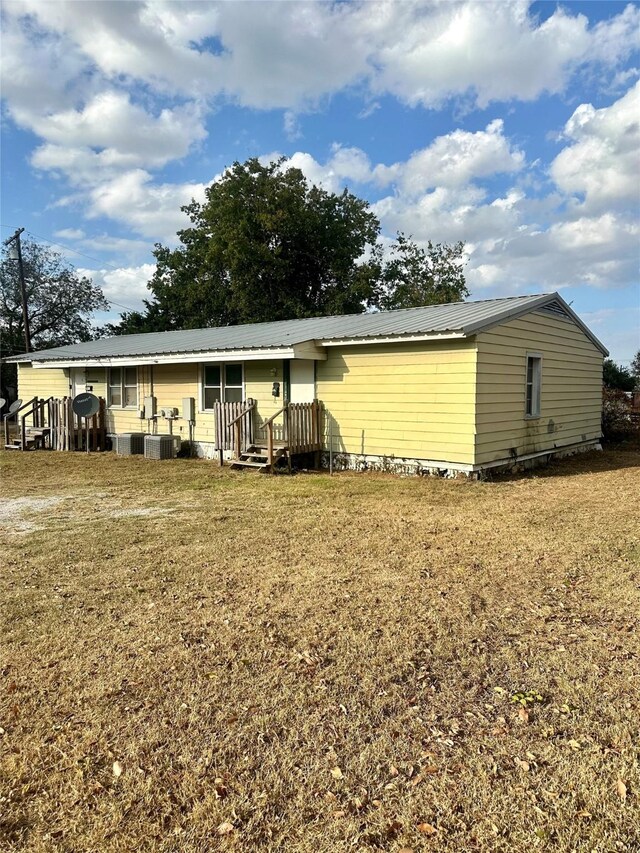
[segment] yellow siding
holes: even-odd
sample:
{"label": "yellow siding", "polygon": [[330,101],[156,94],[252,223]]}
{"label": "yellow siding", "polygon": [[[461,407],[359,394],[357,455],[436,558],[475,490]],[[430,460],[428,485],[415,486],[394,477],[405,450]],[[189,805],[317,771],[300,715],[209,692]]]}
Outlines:
{"label": "yellow siding", "polygon": [[25,402],[35,396],[42,398],[47,398],[51,396],[61,397],[69,395],[69,371],[61,368],[52,369],[34,368],[32,366],[18,363],[18,396]]}
{"label": "yellow siding", "polygon": [[447,342],[329,348],[327,361],[317,363],[317,396],[324,403],[326,411],[325,427],[326,437],[332,424],[334,452],[390,456],[466,464],[474,463],[475,387],[476,354],[474,341],[447,341]]}
{"label": "yellow siding", "polygon": [[[188,439],[188,423],[182,419],[182,400],[186,397],[193,397],[196,402],[196,422],[194,436],[195,441],[211,442],[215,440],[214,412],[203,411],[201,387],[202,365],[194,363],[146,366],[138,368],[138,405],[134,408],[107,407],[107,432],[114,433],[149,431],[168,434],[169,426],[167,419],[158,418],[155,426],[139,416],[145,396],[155,395],[158,409],[172,407],[178,408],[180,417],[173,422],[173,432]],[[275,402],[271,392],[273,380],[280,381],[282,391],[283,371],[282,359],[266,361],[246,362],[244,366],[245,398],[251,397],[257,401],[257,423],[263,422],[282,405],[282,396]],[[68,369],[52,368],[33,368],[27,365],[18,365],[19,395],[25,400],[32,397],[67,396],[71,393]],[[86,368],[86,383],[93,386],[93,393],[107,399],[107,376],[105,368]]]}
{"label": "yellow siding", "polygon": [[[509,458],[513,447],[519,456],[552,449],[599,438],[601,433],[601,406],[602,354],[574,323],[562,318],[534,312],[504,324],[477,336],[478,360],[476,436],[476,465]],[[542,354],[541,413],[538,419],[525,418],[526,352],[536,352]]]}
{"label": "yellow siding", "polygon": [[[215,424],[213,411],[203,411],[202,388],[202,364],[170,364],[138,368],[138,401],[141,409],[145,397],[152,394],[156,397],[157,409],[176,407],[180,415],[173,423],[173,432],[182,436],[184,440],[188,439],[188,423],[182,419],[182,402],[184,397],[193,397],[196,402],[196,420],[193,438],[197,441],[214,443],[215,439]],[[282,382],[282,361],[259,361],[244,363],[245,398],[252,397],[258,401],[258,420],[264,420],[276,411],[271,394],[272,382],[276,379]],[[108,428],[110,432],[146,431],[153,428],[147,421],[138,419],[137,410],[109,408],[107,412]],[[170,424],[164,418],[158,418],[155,432],[168,433]],[[272,367],[277,370],[277,377],[271,374]]]}
{"label": "yellow siding", "polygon": [[[246,362],[244,370],[245,376],[245,399],[251,398],[257,401],[256,414],[256,440],[264,439],[264,433],[257,428],[261,424],[283,406],[283,361],[277,360]],[[278,381],[280,385],[280,397],[275,399],[272,395],[272,386],[274,381]],[[281,422],[281,418],[276,420],[276,425]]]}

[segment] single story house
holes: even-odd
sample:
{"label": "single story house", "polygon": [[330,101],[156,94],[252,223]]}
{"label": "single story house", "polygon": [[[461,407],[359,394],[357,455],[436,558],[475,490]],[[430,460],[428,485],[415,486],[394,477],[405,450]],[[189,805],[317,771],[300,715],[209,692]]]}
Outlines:
{"label": "single story house", "polygon": [[[473,474],[485,469],[598,447],[601,434],[602,361],[609,352],[557,293],[550,293],[345,316],[322,317],[224,327],[120,336],[40,351],[9,359],[18,363],[19,396],[26,398],[73,395],[89,390],[106,399],[108,433],[142,432],[152,413],[143,411],[145,400],[178,410],[173,432],[193,439],[200,455],[211,455],[216,441],[213,412],[216,401],[256,401],[254,415],[258,427],[286,402],[320,401],[324,408],[322,447],[325,463],[330,448],[336,463],[343,467],[396,467],[404,471],[437,471],[442,475]],[[169,423],[157,418],[153,430],[168,431]],[[183,409],[184,397],[194,401],[190,416]]]}

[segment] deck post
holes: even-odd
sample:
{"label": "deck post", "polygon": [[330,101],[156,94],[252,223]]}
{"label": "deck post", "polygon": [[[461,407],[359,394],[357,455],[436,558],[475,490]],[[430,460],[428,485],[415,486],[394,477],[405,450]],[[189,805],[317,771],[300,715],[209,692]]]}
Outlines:
{"label": "deck post", "polygon": [[267,441],[268,461],[271,471],[273,464],[274,458],[273,435],[273,425],[270,421],[267,426]]}
{"label": "deck post", "polygon": [[321,453],[321,433],[320,408],[318,400],[314,398],[312,405],[312,421],[313,437],[312,439],[315,450],[314,457],[315,467],[318,471],[320,469]]}
{"label": "deck post", "polygon": [[241,423],[238,419],[234,424],[235,440],[235,458],[239,460],[241,453]]}

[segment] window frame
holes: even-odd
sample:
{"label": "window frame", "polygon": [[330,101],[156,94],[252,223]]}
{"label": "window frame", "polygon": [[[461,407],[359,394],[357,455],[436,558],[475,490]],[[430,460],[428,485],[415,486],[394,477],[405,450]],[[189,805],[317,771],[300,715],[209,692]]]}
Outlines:
{"label": "window frame", "polygon": [[[524,418],[530,420],[541,418],[541,404],[543,356],[541,352],[527,352],[525,362],[525,411]],[[532,365],[531,380],[529,380],[529,370],[530,364]],[[529,398],[529,387],[531,387],[531,398]]]}
{"label": "window frame", "polygon": [[[210,362],[202,363],[200,375],[200,411],[205,412],[213,412],[214,408],[206,408],[205,395],[207,388],[220,388],[220,402],[228,402],[226,399],[226,389],[240,389],[241,393],[241,403],[246,399],[244,362]],[[241,385],[227,385],[226,380],[226,370],[227,366],[238,366],[241,370]],[[217,367],[220,371],[220,385],[205,385],[207,367]]]}
{"label": "window frame", "polygon": [[[133,410],[138,410],[139,392],[139,368],[135,365],[123,365],[108,368],[107,377],[107,407],[112,409]],[[135,400],[133,404],[125,405],[126,393],[126,388],[135,388]],[[135,381],[135,385],[125,384],[126,370],[135,370],[136,377]],[[119,388],[120,396],[120,404],[113,403],[112,398],[112,388]],[[120,370],[120,383],[112,383],[112,370]]]}

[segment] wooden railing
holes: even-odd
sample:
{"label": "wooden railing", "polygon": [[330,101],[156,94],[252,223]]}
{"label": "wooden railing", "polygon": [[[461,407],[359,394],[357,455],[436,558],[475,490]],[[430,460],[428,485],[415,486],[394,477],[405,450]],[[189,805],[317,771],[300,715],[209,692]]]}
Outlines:
{"label": "wooden railing", "polygon": [[[45,412],[45,408],[53,398],[41,399],[34,397],[31,402],[31,407],[24,411],[25,407],[30,404],[23,405],[18,411],[24,412],[20,417],[20,428],[21,450],[24,451],[27,447],[27,429],[26,420],[30,415],[32,419],[32,427],[46,429],[47,427],[47,418]],[[45,439],[43,435],[41,439],[43,449],[45,445]]]}
{"label": "wooden railing", "polygon": [[99,398],[100,406],[98,413],[87,420],[75,414],[72,407],[73,397],[53,398],[48,399],[48,418],[50,445],[52,449],[61,451],[88,450],[94,451],[106,449],[106,404],[104,398]]}
{"label": "wooden railing", "polygon": [[274,414],[261,425],[260,429],[267,432],[267,451],[269,464],[273,466],[274,458],[274,422],[281,414],[283,418],[283,442],[287,452],[289,460],[293,454],[312,453],[320,454],[322,442],[322,405],[317,399],[310,403],[286,403]]}
{"label": "wooden railing", "polygon": [[232,420],[228,423],[228,427],[234,427],[234,450],[235,458],[239,459],[243,449],[245,449],[251,441],[252,413],[256,405],[254,400],[248,400],[242,411]]}
{"label": "wooden railing", "polygon": [[9,444],[10,440],[10,429],[9,422],[12,418],[16,418],[16,423],[18,423],[18,414],[22,411],[37,404],[38,397],[34,397],[22,404],[19,408],[12,412],[8,412],[3,416],[4,426],[4,433],[5,445]]}
{"label": "wooden railing", "polygon": [[221,459],[224,450],[236,450],[236,438],[239,426],[241,449],[249,445],[253,439],[253,418],[252,413],[255,406],[255,401],[249,398],[244,402],[225,402],[215,401],[214,406],[215,440],[215,448],[220,454]]}

